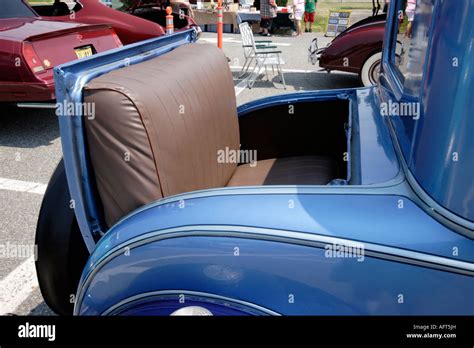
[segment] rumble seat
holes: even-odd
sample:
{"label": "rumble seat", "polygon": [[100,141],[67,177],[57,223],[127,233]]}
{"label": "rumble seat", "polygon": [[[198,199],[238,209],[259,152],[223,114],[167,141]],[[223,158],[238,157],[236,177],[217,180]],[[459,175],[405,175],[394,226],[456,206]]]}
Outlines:
{"label": "rumble seat", "polygon": [[264,185],[292,185],[296,184],[305,185],[325,185],[337,176],[337,167],[333,159],[329,157],[317,156],[298,156],[296,157],[289,157],[257,161],[256,165],[248,164],[243,164],[238,166],[227,186],[241,186]]}
{"label": "rumble seat", "polygon": [[84,102],[95,104],[95,114],[85,118],[86,135],[93,169],[107,224],[111,226],[121,217],[136,208],[164,197],[195,190],[229,186],[276,184],[325,184],[335,177],[335,162],[327,158],[314,156],[303,156],[284,159],[274,159],[257,162],[256,166],[246,165],[237,166],[235,161],[217,161],[219,151],[239,151],[240,138],[233,79],[226,59],[222,52],[213,46],[201,44],[187,44],[159,57],[105,74],[91,81],[84,89]]}

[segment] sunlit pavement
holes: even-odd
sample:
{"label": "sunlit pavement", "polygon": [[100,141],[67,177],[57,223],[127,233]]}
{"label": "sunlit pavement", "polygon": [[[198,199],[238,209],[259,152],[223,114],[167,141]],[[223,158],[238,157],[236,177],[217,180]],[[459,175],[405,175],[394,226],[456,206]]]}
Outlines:
{"label": "sunlit pavement", "polygon": [[[56,116],[53,110],[31,110],[0,106],[0,242],[4,247],[8,245],[33,246],[36,223],[45,186],[62,155]],[[277,94],[317,89],[329,89],[360,86],[358,77],[350,74],[318,72],[319,68],[308,62],[307,57],[308,46],[316,34],[306,33],[302,37],[274,36],[270,38],[281,52],[286,63],[283,67],[287,86],[286,91],[280,82],[279,77],[270,75],[269,81],[263,73],[250,91],[246,86],[246,81],[237,79],[238,73],[244,61],[240,37],[236,34],[225,34],[223,48],[235,77],[236,92],[238,105],[252,100]],[[37,283],[31,255],[14,256],[10,255],[0,255],[0,314],[11,313],[22,315],[48,315],[52,314],[43,301]],[[216,44],[217,38],[216,33],[203,33],[198,43]],[[318,35],[320,46],[325,46],[331,39]]]}

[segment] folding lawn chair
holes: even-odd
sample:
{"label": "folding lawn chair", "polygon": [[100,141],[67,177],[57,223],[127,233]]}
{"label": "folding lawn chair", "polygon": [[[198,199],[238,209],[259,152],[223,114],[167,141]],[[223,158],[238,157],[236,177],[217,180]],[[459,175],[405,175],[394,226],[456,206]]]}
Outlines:
{"label": "folding lawn chair", "polygon": [[266,40],[255,40],[251,29],[247,22],[239,23],[239,27],[242,40],[242,45],[244,52],[245,61],[241,71],[239,77],[243,76],[247,73],[249,68],[255,60],[254,68],[248,79],[248,87],[252,89],[259,72],[264,68],[268,79],[268,74],[267,67],[271,65],[273,73],[275,66],[280,74],[285,90],[286,86],[281,65],[285,63],[281,56],[282,51],[275,50],[276,46],[271,45],[272,41]]}

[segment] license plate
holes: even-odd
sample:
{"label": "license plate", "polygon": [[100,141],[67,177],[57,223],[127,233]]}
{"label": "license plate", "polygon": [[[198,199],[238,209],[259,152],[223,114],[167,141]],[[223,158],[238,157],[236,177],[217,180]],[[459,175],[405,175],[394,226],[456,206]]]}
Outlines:
{"label": "license plate", "polygon": [[93,55],[92,47],[90,46],[86,46],[88,47],[76,48],[75,51],[76,55],[79,59],[91,56]]}

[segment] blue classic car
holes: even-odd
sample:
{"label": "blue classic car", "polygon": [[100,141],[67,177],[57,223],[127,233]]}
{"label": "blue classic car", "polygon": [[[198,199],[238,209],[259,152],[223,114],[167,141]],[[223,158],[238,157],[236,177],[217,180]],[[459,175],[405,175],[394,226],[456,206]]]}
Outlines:
{"label": "blue classic car", "polygon": [[[54,173],[43,201],[37,229],[38,258],[37,271],[42,293],[48,305],[57,313],[83,315],[474,315],[474,82],[473,17],[474,1],[418,0],[411,37],[399,34],[397,18],[403,2],[392,0],[389,8],[379,85],[367,88],[301,92],[268,97],[237,107],[232,78],[224,53],[211,46],[194,42],[197,34],[191,30],[127,46],[55,68],[55,77],[60,115],[59,119],[64,158]],[[394,55],[398,40],[403,46],[402,55]]]}

